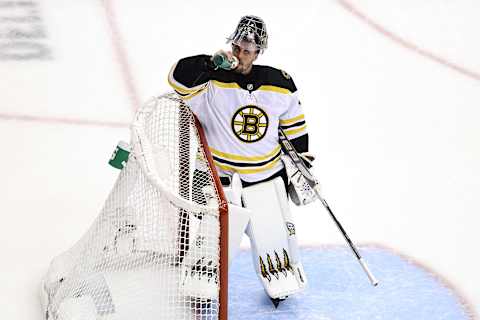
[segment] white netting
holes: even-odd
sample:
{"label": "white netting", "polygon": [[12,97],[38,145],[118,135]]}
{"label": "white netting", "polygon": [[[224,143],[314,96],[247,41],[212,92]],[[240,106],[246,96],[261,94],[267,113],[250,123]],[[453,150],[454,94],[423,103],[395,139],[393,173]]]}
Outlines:
{"label": "white netting", "polygon": [[47,319],[157,320],[162,319],[218,319],[219,303],[220,225],[219,221],[220,207],[224,202],[215,180],[191,112],[175,95],[169,94],[151,100],[138,112],[132,128],[132,152],[101,212],[89,230],[73,248],[54,259],[42,285],[43,300]]}

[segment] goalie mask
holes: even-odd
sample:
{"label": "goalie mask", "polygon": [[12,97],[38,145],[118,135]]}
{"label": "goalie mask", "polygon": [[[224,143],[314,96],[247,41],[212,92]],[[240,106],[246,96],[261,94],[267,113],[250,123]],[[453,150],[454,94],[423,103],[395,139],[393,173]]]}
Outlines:
{"label": "goalie mask", "polygon": [[252,15],[248,15],[241,18],[238,24],[236,29],[227,39],[227,43],[239,44],[243,41],[252,44],[254,48],[262,53],[267,47],[268,37],[265,22],[261,18]]}

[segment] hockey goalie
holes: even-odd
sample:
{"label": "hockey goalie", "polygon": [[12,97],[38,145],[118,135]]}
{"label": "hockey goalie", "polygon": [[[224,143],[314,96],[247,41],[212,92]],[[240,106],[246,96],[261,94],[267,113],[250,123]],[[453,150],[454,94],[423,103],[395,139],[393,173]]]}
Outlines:
{"label": "hockey goalie", "polygon": [[[198,55],[180,59],[172,68],[169,75],[169,83],[198,117],[205,130],[214,162],[230,203],[230,217],[245,217],[237,223],[231,223],[231,238],[237,239],[244,229],[250,239],[254,265],[263,287],[275,306],[281,301],[305,288],[307,281],[298,252],[295,225],[289,208],[287,190],[291,192],[293,200],[298,204],[304,204],[314,199],[313,192],[303,188],[303,182],[295,183],[301,176],[289,178],[284,163],[279,142],[278,129],[282,128],[296,149],[308,158],[308,138],[304,116],[294,81],[287,72],[271,67],[253,64],[267,47],[268,37],[265,22],[257,16],[243,16],[227,41],[231,46],[231,50],[225,51],[221,50],[212,55]],[[245,209],[243,215],[234,213],[239,207]]]}

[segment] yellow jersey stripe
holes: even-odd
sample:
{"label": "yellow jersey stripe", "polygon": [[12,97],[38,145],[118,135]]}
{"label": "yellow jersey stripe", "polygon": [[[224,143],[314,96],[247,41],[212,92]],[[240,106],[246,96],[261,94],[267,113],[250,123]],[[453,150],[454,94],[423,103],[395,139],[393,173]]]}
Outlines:
{"label": "yellow jersey stripe", "polygon": [[212,83],[217,86],[223,88],[235,88],[237,89],[241,87],[236,83],[226,83],[215,80],[212,80]]}
{"label": "yellow jersey stripe", "polygon": [[223,170],[236,172],[240,174],[253,174],[269,170],[270,169],[276,165],[280,159],[281,158],[276,159],[270,163],[262,167],[256,168],[250,168],[246,169],[241,167],[237,167],[220,163],[214,160],[215,165]]}
{"label": "yellow jersey stripe", "polygon": [[290,90],[283,88],[275,86],[269,85],[261,85],[258,90],[266,91],[270,91],[285,94],[289,94],[291,93]]}
{"label": "yellow jersey stripe", "polygon": [[233,154],[222,152],[210,147],[209,148],[212,154],[218,157],[227,159],[228,160],[252,161],[257,161],[255,162],[266,160],[269,158],[273,157],[275,155],[280,151],[281,147],[280,145],[276,145],[278,146],[273,150],[267,154],[259,156],[254,156],[250,157]]}
{"label": "yellow jersey stripe", "polygon": [[168,82],[172,88],[176,91],[177,91],[182,94],[190,94],[196,92],[201,89],[202,89],[201,86],[197,86],[193,88],[186,88],[178,86],[177,84],[172,81],[172,79],[168,78]]}
{"label": "yellow jersey stripe", "polygon": [[171,69],[168,75],[167,80],[170,86],[176,91],[183,95],[187,95],[196,92],[201,89],[202,89],[205,84],[201,84],[196,86],[192,88],[187,87],[178,82],[173,76],[173,73],[177,65],[176,63]]}
{"label": "yellow jersey stripe", "polygon": [[180,97],[184,100],[188,100],[194,97],[199,94],[204,92],[207,91],[208,87],[209,86],[204,86],[204,87],[197,91],[187,96],[183,97]]}
{"label": "yellow jersey stripe", "polygon": [[305,117],[304,114],[302,114],[293,118],[289,119],[280,120],[280,125],[288,125],[301,120],[304,120]]}
{"label": "yellow jersey stripe", "polygon": [[[270,91],[285,94],[290,94],[291,92],[287,89],[275,86],[269,85],[263,85],[258,88],[258,90],[266,91]],[[221,82],[217,80],[212,80],[212,83],[217,86],[223,88],[240,89],[241,87],[236,83],[229,83]]]}
{"label": "yellow jersey stripe", "polygon": [[287,136],[290,135],[294,135],[300,132],[305,130],[306,129],[306,125],[304,125],[298,128],[294,128],[289,130],[286,130],[284,131]]}

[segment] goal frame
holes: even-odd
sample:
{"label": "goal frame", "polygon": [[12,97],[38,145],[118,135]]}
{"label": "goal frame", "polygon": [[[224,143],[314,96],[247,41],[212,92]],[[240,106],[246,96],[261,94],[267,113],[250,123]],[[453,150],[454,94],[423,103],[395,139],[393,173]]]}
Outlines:
{"label": "goal frame", "polygon": [[212,169],[212,173],[221,201],[219,205],[220,235],[219,243],[220,249],[220,264],[219,268],[220,274],[219,278],[220,280],[219,305],[219,320],[228,320],[228,262],[229,258],[228,253],[228,227],[229,223],[228,216],[228,203],[225,196],[221,182],[214,163],[202,125],[196,116],[192,113],[199,136],[201,142],[204,147],[204,151],[209,165]]}
{"label": "goal frame", "polygon": [[199,120],[182,98],[174,93],[166,93],[152,98],[137,111],[130,127],[131,143],[125,149],[128,157],[101,211],[88,229],[74,245],[54,258],[41,282],[40,299],[45,319],[74,319],[78,316],[89,318],[128,319],[140,316],[150,319],[191,319],[206,316],[210,319],[228,320],[229,223],[227,199],[209,147],[205,132]]}

